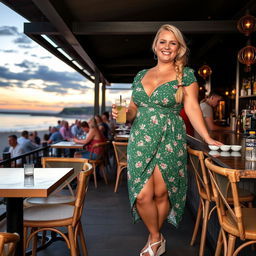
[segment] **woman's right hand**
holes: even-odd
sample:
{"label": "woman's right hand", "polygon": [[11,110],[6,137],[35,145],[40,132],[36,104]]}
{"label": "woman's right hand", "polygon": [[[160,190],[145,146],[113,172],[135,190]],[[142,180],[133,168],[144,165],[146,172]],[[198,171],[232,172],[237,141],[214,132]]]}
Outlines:
{"label": "woman's right hand", "polygon": [[113,119],[117,119],[118,115],[118,113],[117,108],[115,104],[113,104],[112,107],[112,115]]}

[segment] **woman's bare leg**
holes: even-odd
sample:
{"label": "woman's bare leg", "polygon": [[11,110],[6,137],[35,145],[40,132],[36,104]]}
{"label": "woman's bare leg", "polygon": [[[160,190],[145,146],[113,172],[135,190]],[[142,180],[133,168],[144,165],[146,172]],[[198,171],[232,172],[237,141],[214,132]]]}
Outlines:
{"label": "woman's bare leg", "polygon": [[158,213],[158,222],[159,230],[160,230],[165,220],[166,219],[170,209],[170,205],[168,197],[168,193],[166,185],[164,181],[161,173],[158,167],[159,166],[156,166],[153,174],[154,184],[154,190],[155,202],[157,207]]}
{"label": "woman's bare leg", "polygon": [[[160,241],[161,237],[160,232],[160,227],[162,226],[163,222],[167,215],[169,210],[169,203],[167,195],[167,190],[161,174],[157,165],[154,170],[153,174],[148,181],[144,186],[140,193],[137,197],[136,204],[137,209],[144,223],[149,231],[150,235],[149,239],[151,244],[155,242]],[[153,251],[156,252],[160,244],[153,247]],[[148,246],[146,245],[142,251]],[[147,256],[146,252],[143,256]]]}

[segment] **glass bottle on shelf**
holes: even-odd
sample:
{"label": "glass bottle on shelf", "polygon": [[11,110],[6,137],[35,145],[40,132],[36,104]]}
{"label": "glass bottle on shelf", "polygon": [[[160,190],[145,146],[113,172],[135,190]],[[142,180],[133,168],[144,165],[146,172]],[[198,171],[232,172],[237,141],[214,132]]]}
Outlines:
{"label": "glass bottle on shelf", "polygon": [[246,80],[244,79],[243,78],[242,85],[240,92],[240,96],[246,96]]}
{"label": "glass bottle on shelf", "polygon": [[256,161],[256,134],[255,136],[256,132],[254,131],[250,131],[248,136],[245,141],[245,157],[247,161]]}
{"label": "glass bottle on shelf", "polygon": [[246,86],[246,90],[247,96],[251,96],[251,80],[249,79],[248,78]]}
{"label": "glass bottle on shelf", "polygon": [[252,91],[253,89],[252,94],[255,95],[256,95],[256,80],[255,75],[252,80],[253,80],[252,83]]}

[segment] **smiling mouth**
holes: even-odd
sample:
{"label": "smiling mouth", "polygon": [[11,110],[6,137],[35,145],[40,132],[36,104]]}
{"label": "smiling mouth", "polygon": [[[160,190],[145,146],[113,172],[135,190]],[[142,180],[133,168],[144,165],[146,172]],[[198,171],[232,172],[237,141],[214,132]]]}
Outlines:
{"label": "smiling mouth", "polygon": [[171,53],[170,52],[162,51],[162,54],[165,55],[170,55]]}

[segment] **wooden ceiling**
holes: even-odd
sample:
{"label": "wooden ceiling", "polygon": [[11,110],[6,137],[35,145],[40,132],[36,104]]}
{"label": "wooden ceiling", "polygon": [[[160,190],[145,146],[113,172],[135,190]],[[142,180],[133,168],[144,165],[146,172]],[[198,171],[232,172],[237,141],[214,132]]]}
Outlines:
{"label": "wooden ceiling", "polygon": [[[207,0],[203,1],[199,0],[190,1],[186,0],[42,0],[3,0],[2,2],[31,22],[25,24],[24,31],[27,35],[64,61],[80,73],[92,81],[96,72],[100,72],[100,80],[108,84],[115,83],[131,83],[135,74],[141,69],[152,67],[155,63],[151,47],[154,35],[160,25],[167,23],[175,25],[183,31],[190,53],[189,65],[197,71],[201,65],[208,64],[213,69],[212,80],[213,86],[224,88],[231,87],[235,82],[236,62],[237,51],[246,45],[247,38],[236,30],[236,21],[248,11],[256,17],[256,0]],[[54,47],[43,38],[42,34],[46,35],[56,43],[59,48]],[[60,48],[66,52],[71,58],[67,58],[60,53]],[[252,39],[255,45],[255,34]]]}

